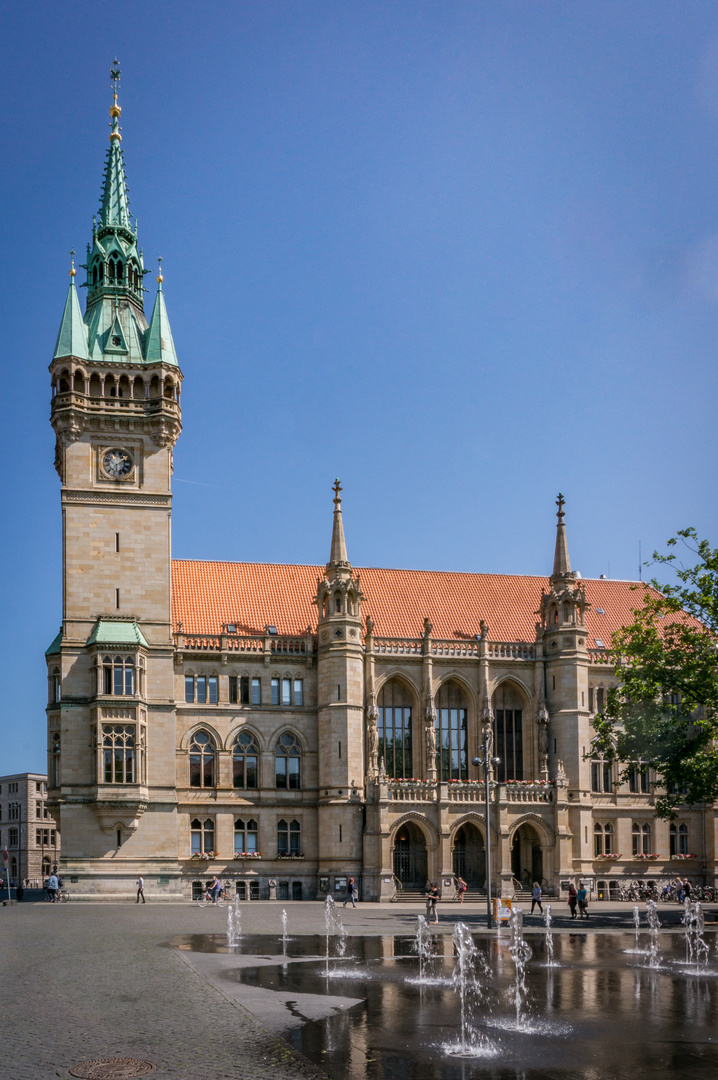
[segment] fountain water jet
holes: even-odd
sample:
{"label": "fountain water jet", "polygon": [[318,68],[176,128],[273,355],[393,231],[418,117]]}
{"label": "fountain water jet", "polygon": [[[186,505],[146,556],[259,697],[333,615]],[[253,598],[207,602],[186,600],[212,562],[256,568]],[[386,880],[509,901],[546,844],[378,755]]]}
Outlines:
{"label": "fountain water jet", "polygon": [[330,952],[330,939],[333,935],[337,940],[335,947],[335,956],[343,957],[346,949],[346,940],[347,934],[342,922],[341,916],[332,897],[328,896],[325,901],[324,912],[326,947],[325,970],[325,977],[329,978],[330,972],[329,968]]}
{"label": "fountain water jet", "polygon": [[452,977],[452,985],[459,996],[460,1004],[460,1038],[458,1043],[444,1044],[443,1049],[448,1055],[464,1057],[492,1057],[498,1052],[495,1046],[475,1029],[473,1022],[474,1015],[482,996],[482,989],[478,971],[489,974],[489,970],[479,953],[467,925],[463,923],[456,923],[453,933],[453,942],[456,955],[456,960]]}
{"label": "fountain water jet", "polygon": [[685,899],[683,921],[686,946],[686,962],[689,966],[694,967],[701,973],[705,971],[709,953],[709,947],[704,938],[704,932],[705,922],[701,902],[692,903],[689,898]]}
{"label": "fountain water jet", "polygon": [[286,956],[286,952],[288,936],[287,929],[287,913],[285,909],[283,909],[281,914],[282,930],[282,934],[283,956],[287,957]]}
{"label": "fountain water jet", "polygon": [[414,947],[419,959],[419,984],[423,986],[424,982],[425,968],[431,953],[431,938],[425,916],[419,915],[417,919],[417,927],[415,936]]}
{"label": "fountain water jet", "polygon": [[523,1023],[523,1012],[527,997],[526,976],[526,966],[532,955],[532,950],[523,936],[522,913],[519,909],[514,908],[511,914],[510,923],[511,939],[509,951],[515,966],[515,978],[513,991],[516,1013],[516,1027],[520,1029]]}
{"label": "fountain water jet", "polygon": [[649,956],[648,966],[653,969],[658,969],[660,966],[660,957],[658,949],[658,931],[660,928],[660,923],[657,912],[657,907],[656,902],[648,899],[646,916],[648,921],[650,934],[649,941],[648,958]]}
{"label": "fountain water jet", "polygon": [[236,898],[234,908],[229,905],[227,913],[227,943],[229,947],[234,947],[239,944],[241,936],[241,917],[237,899]]}
{"label": "fountain water jet", "polygon": [[551,911],[551,905],[547,903],[544,915],[545,936],[546,958],[546,962],[545,966],[550,967],[560,966],[554,958],[554,948],[553,935],[551,927],[552,920]]}

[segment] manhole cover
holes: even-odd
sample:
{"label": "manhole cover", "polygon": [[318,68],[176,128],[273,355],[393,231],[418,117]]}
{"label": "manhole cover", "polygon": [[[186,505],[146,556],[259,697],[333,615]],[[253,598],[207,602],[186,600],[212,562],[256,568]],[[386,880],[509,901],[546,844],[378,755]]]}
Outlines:
{"label": "manhole cover", "polygon": [[123,1058],[108,1058],[82,1062],[72,1067],[69,1071],[70,1075],[85,1080],[133,1080],[147,1075],[155,1071],[155,1065],[150,1062],[141,1059]]}

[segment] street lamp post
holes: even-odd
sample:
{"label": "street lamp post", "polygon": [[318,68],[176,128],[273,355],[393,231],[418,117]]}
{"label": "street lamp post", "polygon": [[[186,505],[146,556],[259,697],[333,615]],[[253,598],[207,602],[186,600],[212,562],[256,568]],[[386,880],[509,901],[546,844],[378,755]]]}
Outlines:
{"label": "street lamp post", "polygon": [[494,925],[491,904],[491,865],[490,842],[490,766],[500,764],[500,758],[489,758],[490,739],[488,731],[485,732],[483,744],[483,757],[473,757],[472,762],[473,766],[484,767],[486,839],[485,849],[486,869],[487,911],[487,927],[491,929]]}

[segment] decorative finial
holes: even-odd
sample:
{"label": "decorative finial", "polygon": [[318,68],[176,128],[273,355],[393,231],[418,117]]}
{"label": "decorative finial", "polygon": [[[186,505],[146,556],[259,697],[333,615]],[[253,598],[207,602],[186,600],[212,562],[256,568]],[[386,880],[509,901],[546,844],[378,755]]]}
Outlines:
{"label": "decorative finial", "polygon": [[163,279],[162,270],[161,265],[163,260],[161,255],[158,255],[157,259],[158,263],[158,270],[157,283],[161,286]]}
{"label": "decorative finial", "polygon": [[76,271],[74,267],[74,258],[75,250],[72,248],[70,252],[71,256],[71,268],[69,272],[70,277],[73,278],[76,276]]}
{"label": "decorative finial", "polygon": [[565,504],[564,496],[559,491],[558,497],[556,501],[556,505],[558,506],[557,517],[561,520],[564,516],[564,512],[563,508]]}
{"label": "decorative finial", "polygon": [[117,92],[118,84],[120,80],[121,72],[117,58],[115,58],[110,72],[110,76],[113,84],[113,103],[110,108],[111,124],[112,130],[110,136],[110,140],[116,140],[121,141],[122,137],[119,130],[119,118],[121,115],[121,108],[118,104],[117,99]]}
{"label": "decorative finial", "polygon": [[333,487],[335,493],[334,502],[336,508],[339,509],[342,499],[341,501],[340,493],[342,489],[339,478],[336,478]]}

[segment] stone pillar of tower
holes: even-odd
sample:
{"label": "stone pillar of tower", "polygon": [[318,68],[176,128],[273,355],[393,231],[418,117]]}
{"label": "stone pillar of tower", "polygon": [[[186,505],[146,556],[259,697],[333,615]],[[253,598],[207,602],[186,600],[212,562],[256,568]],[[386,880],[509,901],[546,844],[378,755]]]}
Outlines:
{"label": "stone pillar of tower", "polygon": [[589,754],[591,737],[588,703],[588,658],[585,614],[589,605],[579,575],[571,569],[565,525],[564,497],[558,494],[557,531],[553,569],[548,592],[542,591],[540,612],[541,624],[537,629],[542,639],[545,670],[545,703],[541,702],[542,709],[548,712],[548,723],[544,714],[540,719],[545,725],[549,767],[552,778],[566,782],[571,829],[574,839],[574,859],[583,861],[582,871],[589,873],[592,868],[592,834]]}
{"label": "stone pillar of tower", "polygon": [[48,707],[49,745],[54,764],[50,771],[49,801],[63,834],[62,866],[77,880],[75,894],[130,895],[139,872],[151,883],[161,878],[168,894],[179,884],[176,826],[173,648],[171,618],[171,502],[172,450],[181,429],[180,392],[182,382],[162,291],[162,273],[149,325],[144,312],[144,262],[129,213],[117,90],[119,71],[115,63],[110,141],[104,175],[99,220],[94,221],[86,262],[87,306],[82,316],[72,265],[69,291],[50,371],[52,383],[51,421],[56,437],[55,465],[61,481],[63,556],[63,624],[48,659],[60,668],[61,698]]}
{"label": "stone pillar of tower", "polygon": [[354,574],[347,556],[341,509],[340,482],[334,484],[334,517],[330,558],[323,579],[318,582],[316,601],[318,608],[318,819],[319,875],[332,878],[341,877],[354,876],[358,883],[362,865],[363,800],[365,768],[364,724],[364,652],[362,638],[361,604],[362,598],[359,576]]}

